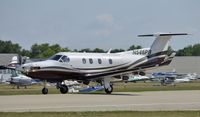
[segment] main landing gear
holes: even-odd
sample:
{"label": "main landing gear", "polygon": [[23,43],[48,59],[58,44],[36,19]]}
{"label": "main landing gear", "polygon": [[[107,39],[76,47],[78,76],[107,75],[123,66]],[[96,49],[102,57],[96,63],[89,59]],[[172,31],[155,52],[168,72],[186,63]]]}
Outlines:
{"label": "main landing gear", "polygon": [[64,94],[68,93],[68,86],[64,85],[61,85],[60,87],[60,91],[63,95]]}
{"label": "main landing gear", "polygon": [[110,78],[104,78],[103,81],[104,86],[106,94],[111,94],[113,91],[113,87],[111,83],[110,82]]}
{"label": "main landing gear", "polygon": [[[59,91],[63,94],[64,94],[68,93],[68,89],[69,90],[67,85],[63,84],[60,82],[58,82],[56,86],[58,90],[59,89],[61,90]],[[47,93],[48,95],[48,88],[46,88],[46,80],[44,80],[44,88],[42,90],[42,94],[46,95]]]}
{"label": "main landing gear", "polygon": [[110,85],[110,90],[109,88],[105,88],[106,95],[107,94],[111,94],[113,91],[113,87],[114,86]]}

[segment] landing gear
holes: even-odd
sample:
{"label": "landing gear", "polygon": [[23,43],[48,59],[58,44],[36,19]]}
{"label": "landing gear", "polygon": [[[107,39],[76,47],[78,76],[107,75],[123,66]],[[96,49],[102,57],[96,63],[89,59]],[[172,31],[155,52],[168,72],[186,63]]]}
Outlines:
{"label": "landing gear", "polygon": [[42,94],[46,95],[47,93],[48,95],[48,88],[46,88],[47,81],[45,79],[44,82],[44,88],[42,90]]}
{"label": "landing gear", "polygon": [[[66,94],[68,91],[68,86],[65,86],[67,85],[60,83],[62,82],[57,82],[57,86],[56,84],[57,89],[60,89],[60,91],[62,94]],[[44,82],[44,88],[42,90],[42,94],[46,95],[47,93],[48,95],[48,88],[46,88],[47,81],[45,79]]]}
{"label": "landing gear", "polygon": [[64,85],[61,85],[60,90],[61,93],[64,94],[68,93],[68,86]]}
{"label": "landing gear", "polygon": [[68,89],[69,91],[68,86],[65,86],[67,85],[60,83],[62,82],[58,82],[56,86],[58,90],[59,89],[61,90],[59,91],[63,94],[64,94],[68,93]]}
{"label": "landing gear", "polygon": [[110,82],[110,78],[104,78],[103,81],[104,86],[106,94],[111,94],[113,91],[113,87],[111,83]]}
{"label": "landing gear", "polygon": [[111,85],[110,86],[110,90],[108,87],[107,89],[105,88],[106,95],[107,94],[111,94],[113,90],[113,86]]}
{"label": "landing gear", "polygon": [[43,95],[48,94],[48,88],[45,88],[45,86],[42,90],[42,93],[45,94]]}

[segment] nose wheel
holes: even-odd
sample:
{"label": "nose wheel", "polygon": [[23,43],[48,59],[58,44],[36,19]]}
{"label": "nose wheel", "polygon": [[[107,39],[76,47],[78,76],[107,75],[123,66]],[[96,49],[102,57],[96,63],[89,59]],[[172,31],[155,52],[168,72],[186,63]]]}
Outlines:
{"label": "nose wheel", "polygon": [[47,93],[48,95],[48,88],[46,88],[47,81],[45,79],[44,82],[44,88],[42,90],[42,94],[46,95]]}
{"label": "nose wheel", "polygon": [[48,95],[48,88],[45,88],[45,86],[42,90],[42,94],[46,95],[47,93]]}

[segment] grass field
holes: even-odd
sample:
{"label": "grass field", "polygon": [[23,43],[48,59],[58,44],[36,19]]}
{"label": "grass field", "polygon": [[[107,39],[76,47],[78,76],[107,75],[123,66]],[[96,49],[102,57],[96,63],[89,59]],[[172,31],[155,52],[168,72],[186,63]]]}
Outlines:
{"label": "grass field", "polygon": [[0,112],[0,117],[35,117],[200,117],[200,111],[115,111],[111,112],[30,112],[20,113],[14,112],[8,113]]}
{"label": "grass field", "polygon": [[[157,83],[148,82],[146,83],[142,82],[134,83],[115,83],[114,86],[114,92],[133,92],[150,91],[163,91],[180,90],[200,90],[200,81],[194,81],[196,82],[186,83],[182,83],[178,84],[175,86],[169,85],[165,86],[161,86]],[[37,94],[41,94],[41,89],[44,87],[41,85],[35,85],[27,87],[27,89],[24,89],[24,87],[20,87],[20,89],[13,89],[13,86],[10,85],[0,84],[0,95],[22,95]],[[49,88],[49,94],[56,94],[61,93],[53,86],[47,88]],[[93,92],[96,93],[104,93],[104,91],[96,91],[98,92]]]}

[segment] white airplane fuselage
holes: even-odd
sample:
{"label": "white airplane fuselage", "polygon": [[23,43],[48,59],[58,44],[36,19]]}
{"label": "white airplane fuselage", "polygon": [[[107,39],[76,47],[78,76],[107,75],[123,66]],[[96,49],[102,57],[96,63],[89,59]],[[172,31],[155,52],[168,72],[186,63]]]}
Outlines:
{"label": "white airplane fuselage", "polygon": [[[73,72],[70,74],[76,74],[76,72],[87,75],[92,74],[100,73],[117,70],[130,69],[134,68],[134,67],[139,65],[143,62],[148,61],[145,59],[142,60],[144,61],[138,62],[137,61],[143,58],[145,58],[145,55],[134,55],[126,54],[126,55],[118,53],[114,54],[115,53],[78,53],[64,52],[60,52],[53,56],[61,56],[59,57],[61,58],[58,57],[58,59],[54,60],[50,58],[49,60],[38,62],[30,63],[23,66],[27,69],[29,69],[29,74],[26,74],[31,76],[31,73],[40,72],[38,71],[42,72],[45,71],[47,77],[41,75],[41,73],[39,76],[35,76],[36,78],[40,77],[45,79],[46,77],[51,78],[53,72],[60,73],[69,72]],[[63,61],[62,58],[63,56],[67,57],[68,61]],[[71,79],[70,75],[69,74],[69,79]],[[67,79],[67,77],[63,79]],[[55,78],[58,79],[60,78]]]}

